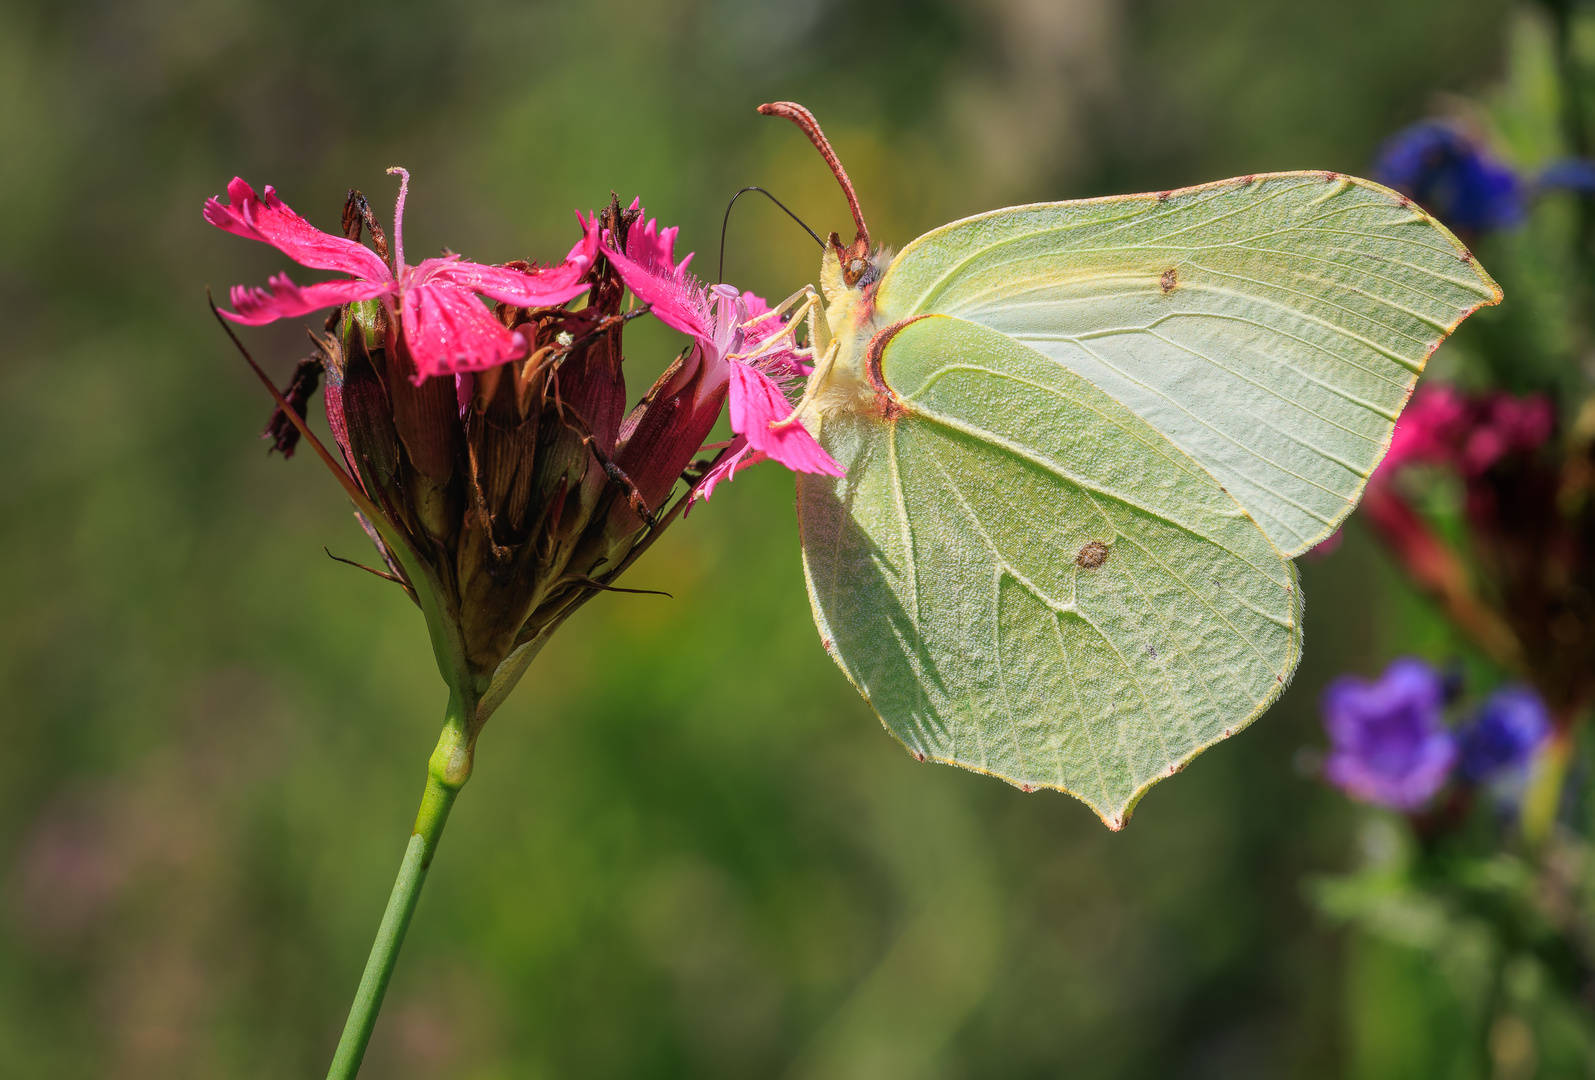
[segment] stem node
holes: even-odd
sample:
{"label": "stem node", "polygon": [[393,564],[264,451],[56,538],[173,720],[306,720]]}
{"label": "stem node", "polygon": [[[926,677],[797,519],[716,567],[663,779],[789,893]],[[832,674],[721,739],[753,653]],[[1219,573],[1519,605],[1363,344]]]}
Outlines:
{"label": "stem node", "polygon": [[427,781],[417,818],[329,1072],[327,1080],[352,1080],[357,1075],[422,888],[454,800],[470,776],[474,751],[465,721],[470,712],[458,692],[451,692],[444,728],[429,764]]}

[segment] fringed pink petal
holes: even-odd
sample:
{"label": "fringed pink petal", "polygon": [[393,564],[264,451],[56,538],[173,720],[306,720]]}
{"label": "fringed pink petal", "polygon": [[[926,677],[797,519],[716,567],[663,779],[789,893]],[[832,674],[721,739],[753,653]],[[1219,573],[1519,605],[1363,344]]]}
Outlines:
{"label": "fringed pink petal", "polygon": [[214,226],[234,234],[273,245],[302,265],[316,269],[340,271],[370,281],[392,281],[392,275],[382,259],[362,244],[318,230],[282,202],[271,186],[266,186],[264,198],[258,196],[249,184],[236,177],[228,186],[229,206],[214,198],[207,200],[204,209],[205,219]]}
{"label": "fringed pink petal", "polygon": [[691,335],[707,345],[713,338],[712,321],[702,289],[689,277],[682,279],[676,277],[673,271],[659,269],[658,264],[642,265],[606,246],[605,253],[626,285],[641,302],[651,305],[652,314],[667,325],[681,332]]}
{"label": "fringed pink petal", "polygon": [[[628,230],[626,252],[619,251],[608,232],[603,233],[603,249],[625,284],[639,300],[651,306],[653,314],[668,326],[698,338],[707,348],[713,336],[713,321],[709,302],[701,285],[686,271],[692,255],[678,263],[674,262],[674,244],[678,231],[675,227],[660,230],[657,219],[640,219]],[[639,200],[634,200],[631,209],[643,213]]]}
{"label": "fringed pink petal", "polygon": [[581,280],[591,267],[596,257],[599,242],[597,222],[584,222],[583,240],[573,247],[565,262],[548,268],[525,271],[468,262],[457,258],[428,260],[417,269],[416,278],[420,281],[435,280],[446,281],[493,299],[519,307],[541,307],[561,304],[586,291],[588,285]]}
{"label": "fringed pink petal", "polygon": [[392,288],[389,283],[358,280],[341,280],[300,287],[294,284],[285,273],[269,279],[270,290],[240,286],[233,287],[230,297],[235,311],[219,313],[227,318],[243,325],[259,326],[282,318],[296,317],[327,308],[374,298],[386,294]]}
{"label": "fringed pink petal", "polygon": [[732,480],[738,472],[766,460],[766,455],[750,448],[745,436],[737,436],[727,449],[725,456],[699,481],[690,494],[686,513],[690,513],[693,505],[700,500],[707,500],[720,482]]}
{"label": "fringed pink petal", "polygon": [[[635,225],[628,231],[626,256],[634,262],[656,272],[666,274],[679,280],[685,277],[689,263],[694,256],[690,252],[678,265],[674,260],[674,244],[679,232],[679,227],[659,228],[658,218],[644,220],[639,227]],[[640,201],[634,201],[633,207],[642,213]]]}
{"label": "fringed pink petal", "polygon": [[746,437],[748,446],[794,471],[841,476],[843,471],[800,422],[784,423],[791,411],[791,406],[774,381],[750,365],[734,362],[730,366],[729,402],[731,430]]}
{"label": "fringed pink petal", "polygon": [[589,220],[578,211],[576,216],[583,229],[583,238],[568,252],[566,263],[579,263],[585,268],[590,268],[595,261],[601,245],[601,239],[599,223],[596,214]]}
{"label": "fringed pink petal", "polygon": [[[580,280],[588,268],[575,263],[567,263],[541,271],[528,272],[461,261],[451,261],[431,272],[430,280],[446,282],[467,290],[519,307],[541,307],[561,304],[587,290],[588,284]],[[426,260],[431,263],[443,260]]]}
{"label": "fringed pink petal", "polygon": [[471,293],[442,282],[408,289],[403,293],[402,312],[405,340],[416,367],[412,380],[418,385],[429,377],[483,370],[523,356],[527,347],[525,336],[508,329]]}

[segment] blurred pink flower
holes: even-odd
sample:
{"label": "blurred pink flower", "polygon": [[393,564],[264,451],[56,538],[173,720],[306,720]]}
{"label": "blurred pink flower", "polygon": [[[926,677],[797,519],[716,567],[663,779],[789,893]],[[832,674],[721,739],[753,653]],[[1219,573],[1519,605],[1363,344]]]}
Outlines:
{"label": "blurred pink flower", "polygon": [[1519,398],[1500,392],[1494,392],[1475,400],[1476,420],[1461,446],[1458,464],[1464,475],[1480,475],[1507,454],[1538,450],[1551,436],[1555,423],[1555,409],[1547,397],[1537,394]]}
{"label": "blurred pink flower", "polygon": [[1450,460],[1455,442],[1468,423],[1468,403],[1461,393],[1444,384],[1426,386],[1415,394],[1402,412],[1393,432],[1389,449],[1380,465],[1379,470],[1392,470],[1408,462],[1437,463]]}
{"label": "blurred pink flower", "polygon": [[692,256],[674,261],[675,228],[659,229],[655,218],[629,230],[625,253],[616,250],[606,235],[604,251],[627,286],[662,322],[694,338],[695,346],[675,379],[681,385],[701,373],[697,394],[698,402],[714,400],[723,392],[729,397],[731,429],[736,436],[721,462],[700,481],[693,497],[707,498],[718,482],[759,461],[772,459],[794,471],[842,475],[842,471],[801,423],[788,422],[792,409],[784,387],[805,372],[793,349],[777,345],[760,354],[759,349],[787,328],[774,317],[759,319],[771,310],[762,298],[721,283],[705,288],[686,270]]}
{"label": "blurred pink flower", "polygon": [[1520,398],[1498,391],[1470,397],[1448,385],[1427,386],[1415,394],[1396,425],[1388,451],[1378,470],[1385,475],[1407,463],[1449,464],[1467,477],[1479,476],[1509,453],[1535,451],[1550,438],[1556,420],[1550,399],[1537,393]]}
{"label": "blurred pink flower", "polygon": [[411,379],[418,385],[430,376],[481,371],[526,354],[526,337],[508,329],[475,297],[479,295],[520,307],[559,305],[588,289],[583,279],[597,254],[598,224],[584,221],[584,236],[559,266],[529,271],[471,263],[456,255],[427,259],[413,267],[405,264],[402,238],[403,214],[409,176],[404,169],[392,169],[401,179],[395,212],[393,267],[361,243],[320,231],[284,204],[269,185],[263,198],[239,177],[228,185],[229,206],[212,197],[203,212],[207,222],[237,235],[271,244],[305,267],[348,273],[351,278],[299,287],[283,273],[269,280],[270,289],[235,286],[230,293],[235,311],[221,313],[237,323],[258,325],[356,301],[381,299],[392,316],[396,305],[404,341],[415,367]]}
{"label": "blurred pink flower", "polygon": [[1326,558],[1334,553],[1342,545],[1344,538],[1343,529],[1337,529],[1315,545],[1303,553],[1302,557],[1312,561],[1316,561]]}

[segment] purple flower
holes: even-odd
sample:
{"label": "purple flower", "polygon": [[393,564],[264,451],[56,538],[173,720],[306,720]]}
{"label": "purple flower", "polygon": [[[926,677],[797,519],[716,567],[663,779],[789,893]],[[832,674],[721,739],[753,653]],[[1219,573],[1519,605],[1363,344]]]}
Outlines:
{"label": "purple flower", "polygon": [[1507,228],[1521,223],[1526,210],[1528,188],[1511,168],[1494,158],[1480,142],[1454,126],[1434,121],[1424,121],[1406,128],[1383,142],[1373,166],[1374,179],[1413,198],[1455,231],[1478,232]]}
{"label": "purple flower", "polygon": [[1595,162],[1583,159],[1561,159],[1547,166],[1540,174],[1535,184],[1541,189],[1563,189],[1586,194],[1595,192]]}
{"label": "purple flower", "polygon": [[1341,676],[1325,688],[1320,709],[1332,747],[1324,768],[1327,779],[1355,799],[1407,812],[1423,807],[1445,783],[1458,756],[1456,740],[1441,718],[1445,692],[1443,677],[1429,665],[1411,658],[1393,661],[1379,680],[1371,683],[1355,676]]}
{"label": "purple flower", "polygon": [[1378,181],[1414,199],[1456,231],[1474,234],[1521,225],[1534,197],[1546,191],[1561,189],[1584,194],[1595,194],[1595,162],[1574,158],[1555,160],[1530,181],[1492,155],[1480,140],[1454,125],[1437,121],[1422,121],[1399,132],[1382,143],[1371,172]]}
{"label": "purple flower", "polygon": [[1502,688],[1486,699],[1475,720],[1460,732],[1461,753],[1459,773],[1464,779],[1476,782],[1525,764],[1537,748],[1550,733],[1551,725],[1548,711],[1539,696],[1530,688],[1519,685]]}

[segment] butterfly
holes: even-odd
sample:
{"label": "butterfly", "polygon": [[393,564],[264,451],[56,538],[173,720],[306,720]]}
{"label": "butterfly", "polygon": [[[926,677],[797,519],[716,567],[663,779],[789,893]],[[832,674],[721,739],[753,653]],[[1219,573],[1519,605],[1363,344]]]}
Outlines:
{"label": "butterfly", "polygon": [[829,234],[819,280],[788,305],[807,324],[813,369],[792,418],[813,433],[844,475],[798,474],[798,507],[804,576],[823,647],[911,754],[1078,797],[1117,830],[1149,787],[1258,718],[1285,690],[1301,656],[1303,599],[1293,559],[1332,534],[1355,506],[1431,353],[1468,314],[1502,299],[1500,288],[1458,239],[1404,195],[1333,171],[1258,174],[1172,191],[1009,207],[942,225],[893,254],[873,243],[849,177],[810,111],[793,102],[760,106],[802,127],[843,187],[857,231],[850,245]]}

